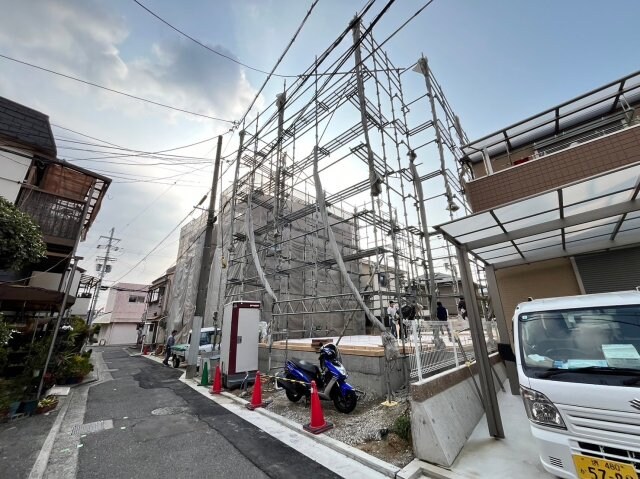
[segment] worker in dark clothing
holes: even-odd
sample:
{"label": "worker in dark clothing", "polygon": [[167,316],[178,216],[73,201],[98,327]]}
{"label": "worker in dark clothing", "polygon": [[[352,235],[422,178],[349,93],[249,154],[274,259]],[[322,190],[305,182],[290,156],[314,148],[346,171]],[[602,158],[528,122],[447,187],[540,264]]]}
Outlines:
{"label": "worker in dark clothing", "polygon": [[436,316],[438,320],[447,323],[440,326],[439,330],[442,335],[443,331],[443,327],[446,328],[450,341],[452,341],[452,337],[448,322],[448,313],[447,309],[443,306],[441,302],[437,302]]}
{"label": "worker in dark clothing", "polygon": [[458,303],[458,308],[459,314],[464,320],[468,319],[466,303],[464,297],[460,297],[460,299]]}
{"label": "worker in dark clothing", "polygon": [[166,345],[166,352],[165,359],[162,363],[166,366],[170,366],[168,362],[171,357],[171,354],[172,348],[175,344],[175,337],[177,333],[177,330],[173,330],[170,337],[168,339]]}

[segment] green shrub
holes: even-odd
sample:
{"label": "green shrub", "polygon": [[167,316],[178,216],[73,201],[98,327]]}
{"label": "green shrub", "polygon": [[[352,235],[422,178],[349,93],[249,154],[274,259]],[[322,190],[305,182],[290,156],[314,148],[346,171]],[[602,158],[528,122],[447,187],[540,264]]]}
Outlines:
{"label": "green shrub", "polygon": [[36,263],[46,257],[46,246],[42,238],[42,234],[39,227],[29,215],[22,212],[11,202],[4,198],[0,197],[0,269],[18,271],[29,264]]}
{"label": "green shrub", "polygon": [[394,424],[393,428],[393,432],[403,439],[407,441],[411,441],[411,421],[409,413],[405,413],[397,418]]}

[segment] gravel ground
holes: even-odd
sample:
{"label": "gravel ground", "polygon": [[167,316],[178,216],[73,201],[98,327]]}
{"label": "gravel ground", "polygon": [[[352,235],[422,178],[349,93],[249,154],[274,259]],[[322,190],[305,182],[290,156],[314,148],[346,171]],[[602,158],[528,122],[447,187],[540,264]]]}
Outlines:
{"label": "gravel ground", "polygon": [[[408,414],[409,405],[406,398],[398,398],[398,405],[391,407],[381,405],[383,399],[373,397],[368,393],[364,399],[359,401],[355,410],[349,414],[344,414],[337,411],[331,401],[322,401],[323,411],[325,420],[334,424],[334,428],[327,432],[328,436],[355,447],[386,461],[402,467],[414,459],[411,444],[391,432],[395,422],[401,415]],[[263,400],[272,400],[267,409],[300,424],[308,423],[310,419],[310,413],[309,408],[304,398],[296,403],[289,402],[283,390],[276,391],[265,385],[263,389]],[[234,394],[242,396],[243,392],[236,390]],[[250,394],[246,393],[245,399],[250,400]]]}

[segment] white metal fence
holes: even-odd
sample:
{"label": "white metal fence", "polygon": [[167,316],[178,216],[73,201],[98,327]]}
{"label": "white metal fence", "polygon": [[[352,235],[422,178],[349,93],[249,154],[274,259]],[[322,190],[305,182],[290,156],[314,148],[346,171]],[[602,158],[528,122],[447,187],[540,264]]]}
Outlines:
{"label": "white metal fence", "polygon": [[[468,320],[430,321],[416,320],[408,322],[407,335],[411,349],[410,358],[410,376],[412,383],[445,370],[450,369],[474,360],[474,353]],[[483,329],[489,353],[497,351],[498,333],[495,321],[482,321]]]}

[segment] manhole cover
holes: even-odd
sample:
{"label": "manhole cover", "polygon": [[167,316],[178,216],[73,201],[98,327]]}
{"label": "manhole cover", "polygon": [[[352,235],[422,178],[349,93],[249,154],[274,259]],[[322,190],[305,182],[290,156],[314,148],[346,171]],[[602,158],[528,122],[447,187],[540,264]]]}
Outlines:
{"label": "manhole cover", "polygon": [[84,424],[72,427],[71,435],[79,435],[92,433],[113,428],[113,422],[110,418],[109,420],[103,420]]}
{"label": "manhole cover", "polygon": [[160,415],[158,416],[167,415],[171,415],[184,414],[189,413],[190,410],[189,407],[164,407],[156,409],[151,412],[152,415]]}

